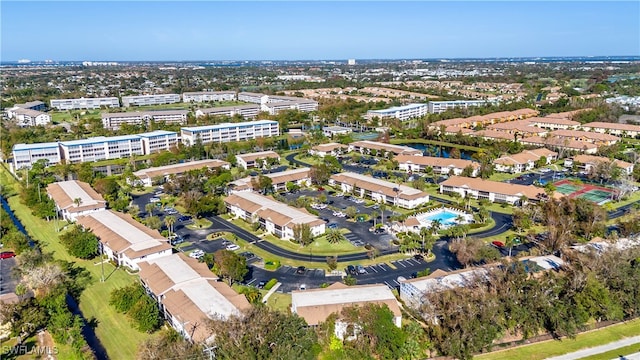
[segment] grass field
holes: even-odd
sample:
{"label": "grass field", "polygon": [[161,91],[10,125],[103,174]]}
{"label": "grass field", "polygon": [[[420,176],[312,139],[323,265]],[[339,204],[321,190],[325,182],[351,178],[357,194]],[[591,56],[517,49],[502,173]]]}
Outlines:
{"label": "grass field", "polygon": [[[105,262],[104,266],[106,279],[104,283],[100,282],[101,274],[101,267],[94,265],[95,260],[80,260],[69,255],[59,241],[54,222],[49,222],[32,216],[29,208],[22,204],[16,195],[8,199],[9,205],[33,238],[37,240],[44,251],[53,252],[55,258],[62,260],[73,262],[79,267],[87,269],[93,277],[93,281],[85,290],[77,301],[84,316],[88,320],[95,319],[97,323],[95,330],[98,337],[111,359],[125,359],[134,358],[138,344],[149,336],[132,328],[127,318],[123,314],[119,314],[108,304],[109,294],[113,289],[125,286],[137,281],[137,276],[128,274],[122,270],[117,270],[111,265]],[[7,169],[1,168],[0,173],[7,179],[4,173]]]}
{"label": "grass field", "polygon": [[582,358],[579,360],[604,360],[617,359],[621,356],[629,355],[635,353],[640,352],[640,344],[636,344],[628,346],[606,352]]}
{"label": "grass field", "polygon": [[[640,335],[640,318],[627,322],[614,325],[594,331],[578,334],[575,339],[552,340],[519,347],[476,356],[475,359],[484,360],[509,360],[513,359],[526,360],[537,360],[569,353],[583,349],[602,345],[631,336]],[[606,359],[616,358],[618,354],[615,355]]]}

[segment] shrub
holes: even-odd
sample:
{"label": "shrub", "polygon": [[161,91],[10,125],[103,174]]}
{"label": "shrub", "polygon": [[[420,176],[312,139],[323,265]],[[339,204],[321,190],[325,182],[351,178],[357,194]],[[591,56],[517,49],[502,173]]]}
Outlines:
{"label": "shrub", "polygon": [[274,278],[273,278],[267,282],[264,287],[265,290],[270,290],[277,284],[278,280]]}
{"label": "shrub", "polygon": [[265,263],[265,269],[268,270],[277,270],[281,265],[279,260],[271,260],[266,262]]}

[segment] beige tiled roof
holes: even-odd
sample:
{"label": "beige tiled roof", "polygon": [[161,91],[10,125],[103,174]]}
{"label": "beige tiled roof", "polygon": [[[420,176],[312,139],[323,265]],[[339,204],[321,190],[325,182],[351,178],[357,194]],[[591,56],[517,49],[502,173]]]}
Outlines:
{"label": "beige tiled roof", "polygon": [[533,118],[528,119],[531,123],[536,124],[536,123],[545,124],[565,125],[570,126],[579,126],[580,124],[579,122],[571,120],[566,118],[560,117],[545,117],[543,118],[537,117]]}
{"label": "beige tiled roof", "polygon": [[491,139],[504,140],[508,140],[513,141],[515,138],[515,136],[506,132],[499,131],[493,130],[479,130],[481,131],[476,131],[472,134],[469,134],[472,136],[486,138]]}
{"label": "beige tiled roof", "polygon": [[259,159],[275,158],[279,159],[280,157],[276,152],[272,151],[265,151],[261,152],[251,153],[241,154],[237,154],[236,157],[241,159],[246,162],[250,162]]}
{"label": "beige tiled roof", "polygon": [[553,138],[555,137],[545,138],[537,136],[532,137],[527,137],[520,140],[522,143],[527,144],[547,146],[551,146],[563,148],[573,149],[581,151],[585,151],[593,149],[597,149],[597,145],[592,143],[583,141],[575,140],[568,138]]}
{"label": "beige tiled roof", "polygon": [[640,132],[640,125],[624,124],[617,123],[597,122],[587,123],[582,125],[583,128],[596,128],[609,129],[623,131],[629,131]]}
{"label": "beige tiled roof", "polygon": [[326,144],[322,144],[312,147],[313,150],[317,151],[326,152],[330,152],[335,150],[336,149],[347,149],[348,147],[347,145],[336,143],[328,143]]}
{"label": "beige tiled roof", "polygon": [[612,135],[594,132],[581,131],[575,130],[557,130],[550,133],[551,136],[559,137],[582,138],[603,141],[617,141],[621,138]]}
{"label": "beige tiled roof", "polygon": [[181,283],[191,281],[195,279],[204,278],[214,280],[219,278],[208,268],[207,264],[196,259],[191,258],[182,253],[178,253],[172,255],[138,263],[140,269],[139,274],[140,278],[149,288],[155,294],[159,296],[174,286]]}
{"label": "beige tiled roof", "polygon": [[545,148],[539,148],[541,149],[530,150],[526,150],[520,153],[509,155],[503,156],[493,161],[497,164],[508,165],[524,164],[528,162],[535,162],[543,156],[547,157],[554,156],[554,157],[558,155],[557,153],[552,151]]}
{"label": "beige tiled roof", "polygon": [[595,164],[601,162],[609,162],[613,161],[617,166],[623,169],[631,168],[633,164],[623,161],[616,159],[611,159],[604,157],[590,155],[584,154],[573,156],[573,160],[579,163],[586,164]]}
{"label": "beige tiled roof", "polygon": [[531,185],[521,185],[487,180],[476,178],[472,178],[457,176],[452,176],[440,184],[442,186],[449,186],[459,188],[468,188],[472,190],[482,191],[514,196],[519,196],[523,195],[530,199],[536,199],[540,196],[545,194],[545,190]]}
{"label": "beige tiled roof", "polygon": [[365,140],[363,141],[357,141],[350,144],[350,146],[364,148],[369,149],[382,150],[394,153],[395,155],[406,154],[410,155],[414,154],[418,154],[422,155],[422,151],[406,146],[396,145],[378,142]]}
{"label": "beige tiled roof", "polygon": [[[58,207],[71,213],[102,208],[106,208],[106,202],[101,195],[94,190],[88,183],[73,180],[71,181],[67,181],[52,183],[47,186],[47,192]],[[76,205],[74,201],[76,199],[81,199],[80,204]]]}
{"label": "beige tiled roof", "polygon": [[291,227],[296,224],[307,224],[312,227],[325,223],[316,216],[308,213],[305,209],[298,209],[277,201],[265,196],[250,192],[240,192],[229,196],[224,199],[225,203],[239,208],[252,214],[256,214],[261,217],[269,220],[277,225]]}
{"label": "beige tiled roof", "polygon": [[153,178],[159,176],[163,176],[175,174],[181,174],[193,170],[205,168],[217,168],[230,165],[228,162],[215,159],[208,159],[206,160],[202,160],[190,162],[176,164],[139,170],[133,173],[133,174],[139,178]]}
{"label": "beige tiled roof", "polygon": [[[392,183],[384,180],[376,179],[372,177],[364,175],[348,172],[334,174],[330,178],[339,183],[344,183],[370,191],[383,194],[386,196],[397,197],[401,199],[410,200],[416,199],[428,196],[428,194],[417,189],[404,185]],[[393,190],[398,188],[398,192]]]}
{"label": "beige tiled roof", "polygon": [[436,167],[450,167],[462,169],[466,168],[468,166],[475,168],[480,168],[480,163],[469,160],[449,158],[445,158],[424,156],[399,155],[394,158],[398,163],[403,164],[405,163],[410,164],[416,164],[425,166]]}

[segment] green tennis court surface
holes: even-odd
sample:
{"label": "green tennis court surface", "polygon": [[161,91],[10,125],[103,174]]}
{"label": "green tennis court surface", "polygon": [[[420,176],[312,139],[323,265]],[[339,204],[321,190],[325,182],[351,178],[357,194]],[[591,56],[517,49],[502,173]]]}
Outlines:
{"label": "green tennis court surface", "polygon": [[565,195],[567,195],[573,193],[583,188],[581,186],[564,183],[566,184],[561,184],[556,186],[556,191],[557,191]]}
{"label": "green tennis court surface", "polygon": [[602,190],[594,189],[595,190],[590,190],[577,196],[579,198],[583,198],[592,202],[599,204],[601,204],[605,202],[610,199],[612,194],[611,192]]}

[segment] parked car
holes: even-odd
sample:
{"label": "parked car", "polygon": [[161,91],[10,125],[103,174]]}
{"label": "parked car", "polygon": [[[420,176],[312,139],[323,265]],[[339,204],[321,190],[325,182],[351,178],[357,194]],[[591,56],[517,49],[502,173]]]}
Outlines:
{"label": "parked car", "polygon": [[0,259],[6,259],[15,257],[17,255],[14,252],[10,251],[0,252]]}
{"label": "parked car", "polygon": [[351,265],[348,265],[346,269],[346,273],[349,275],[353,275],[353,276],[357,275],[357,272],[355,266]]}
{"label": "parked car", "polygon": [[170,244],[173,246],[183,243],[185,241],[183,237],[179,235],[173,236],[175,237],[170,238]]}
{"label": "parked car", "polygon": [[193,218],[190,216],[185,216],[187,215],[183,216],[182,216],[178,218],[179,223],[180,222],[184,222],[189,221]]}
{"label": "parked car", "polygon": [[198,259],[204,256],[204,251],[203,251],[199,249],[195,250],[189,254],[189,257],[193,258]]}
{"label": "parked car", "polygon": [[261,289],[264,288],[265,284],[266,286],[266,281],[262,280],[258,282],[257,288]]}
{"label": "parked car", "polygon": [[241,247],[236,244],[230,244],[226,246],[226,249],[230,251],[234,251],[240,249],[240,248]]}
{"label": "parked car", "polygon": [[415,256],[414,254],[414,259],[419,260],[424,260],[424,257],[420,254],[416,254]]}
{"label": "parked car", "polygon": [[254,258],[255,256],[255,254],[250,252],[243,252],[238,255],[240,255],[244,257],[248,260]]}
{"label": "parked car", "polygon": [[300,284],[299,289],[300,290],[304,291],[305,289],[306,291],[306,284]]}
{"label": "parked car", "polygon": [[149,201],[152,203],[160,202],[160,199],[156,197],[151,197]]}
{"label": "parked car", "polygon": [[357,273],[360,274],[366,274],[366,271],[362,265],[357,265],[356,268]]}
{"label": "parked car", "polygon": [[296,270],[296,274],[305,274],[306,272],[306,267],[304,266],[299,266]]}
{"label": "parked car", "polygon": [[383,228],[378,228],[374,230],[374,233],[377,234],[383,234],[385,233],[385,229]]}
{"label": "parked car", "polygon": [[492,244],[497,247],[500,248],[504,247],[504,243],[503,243],[499,241],[492,241]]}

